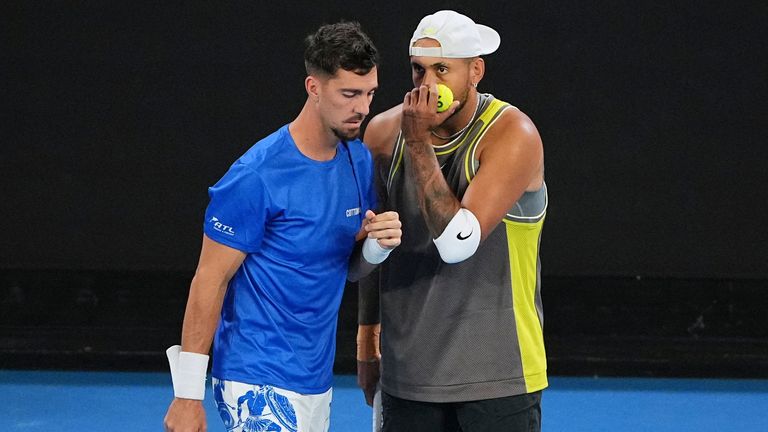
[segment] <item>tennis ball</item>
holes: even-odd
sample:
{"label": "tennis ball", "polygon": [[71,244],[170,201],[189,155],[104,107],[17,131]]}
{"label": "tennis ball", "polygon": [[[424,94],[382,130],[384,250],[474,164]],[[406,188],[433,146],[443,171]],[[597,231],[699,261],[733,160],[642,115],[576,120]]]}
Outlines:
{"label": "tennis ball", "polygon": [[442,112],[446,110],[450,107],[453,102],[453,94],[450,88],[442,84],[437,84],[438,95],[437,108],[437,112]]}

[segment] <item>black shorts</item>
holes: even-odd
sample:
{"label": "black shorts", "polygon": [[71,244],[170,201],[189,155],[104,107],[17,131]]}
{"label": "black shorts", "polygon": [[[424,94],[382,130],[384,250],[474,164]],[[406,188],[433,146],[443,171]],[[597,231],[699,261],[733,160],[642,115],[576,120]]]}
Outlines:
{"label": "black shorts", "polygon": [[541,428],[541,391],[533,393],[493,399],[466,402],[438,403],[412,401],[395,397],[382,392],[383,432],[417,431],[422,432],[539,432]]}

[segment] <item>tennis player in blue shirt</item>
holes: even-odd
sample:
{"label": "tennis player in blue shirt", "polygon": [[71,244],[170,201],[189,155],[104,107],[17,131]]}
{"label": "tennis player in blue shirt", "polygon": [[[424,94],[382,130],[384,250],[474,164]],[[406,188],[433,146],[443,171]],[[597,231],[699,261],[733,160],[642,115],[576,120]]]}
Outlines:
{"label": "tennis player in blue shirt", "polygon": [[219,411],[227,431],[283,431],[320,432],[328,431],[337,316],[346,279],[355,280],[384,260],[401,241],[400,218],[395,212],[373,213],[377,205],[373,187],[371,155],[357,137],[377,86],[378,51],[356,22],[325,25],[307,39],[305,55],[307,101],[296,119],[253,145],[209,191],[210,201],[205,216],[201,256],[191,286],[184,319],[181,344],[168,349],[175,396],[164,419],[167,432],[206,431],[203,403],[209,349],[213,343],[212,383]]}

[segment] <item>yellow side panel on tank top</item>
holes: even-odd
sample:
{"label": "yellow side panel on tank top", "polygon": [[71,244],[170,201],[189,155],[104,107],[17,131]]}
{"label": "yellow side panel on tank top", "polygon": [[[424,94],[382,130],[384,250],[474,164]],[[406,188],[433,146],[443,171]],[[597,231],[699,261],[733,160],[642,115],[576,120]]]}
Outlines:
{"label": "yellow side panel on tank top", "polygon": [[528,392],[534,392],[547,387],[546,366],[546,357],[543,338],[543,329],[536,306],[537,271],[539,240],[544,218],[535,223],[524,223],[505,220],[511,274],[513,306],[521,355],[522,366]]}

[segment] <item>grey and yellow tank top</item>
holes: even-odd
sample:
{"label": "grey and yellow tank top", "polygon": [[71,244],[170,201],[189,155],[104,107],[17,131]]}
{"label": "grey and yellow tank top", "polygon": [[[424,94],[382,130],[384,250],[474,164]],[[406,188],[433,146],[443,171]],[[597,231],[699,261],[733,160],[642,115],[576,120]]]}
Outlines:
{"label": "grey and yellow tank top", "polygon": [[[420,212],[415,187],[403,177],[409,160],[400,135],[396,142],[387,178],[385,207],[399,212],[403,227],[402,243],[381,266],[382,386],[387,393],[404,399],[434,402],[451,402],[495,398],[537,391],[547,386],[546,365],[542,328],[543,320],[540,290],[539,244],[547,205],[546,185],[536,192],[526,192],[469,259],[458,264],[445,264],[441,260]],[[471,127],[447,144],[434,148],[446,180],[460,201],[475,174],[482,168],[474,156],[478,144],[504,110],[517,108],[483,93]]]}

